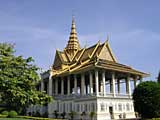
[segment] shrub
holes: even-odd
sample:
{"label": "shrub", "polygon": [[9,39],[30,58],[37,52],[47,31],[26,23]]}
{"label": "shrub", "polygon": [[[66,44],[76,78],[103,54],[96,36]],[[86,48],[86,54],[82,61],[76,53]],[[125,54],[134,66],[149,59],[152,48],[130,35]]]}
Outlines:
{"label": "shrub", "polygon": [[58,118],[59,113],[58,112],[56,109],[54,112],[55,118]]}
{"label": "shrub", "polygon": [[17,116],[17,112],[13,110],[9,112],[8,117],[9,117],[13,118]]}
{"label": "shrub", "polygon": [[137,112],[141,115],[142,118],[159,118],[160,116],[160,101],[159,103],[160,99],[160,84],[157,83],[152,81],[146,81],[148,82],[143,82],[138,85],[135,89],[133,93],[133,97],[135,110]]}
{"label": "shrub", "polygon": [[92,120],[93,120],[93,117],[97,114],[93,111],[89,113],[89,115],[91,119]]}
{"label": "shrub", "polygon": [[65,119],[66,113],[67,112],[62,112],[64,113],[61,113],[62,118]]}
{"label": "shrub", "polygon": [[71,111],[69,114],[69,115],[71,118],[71,120],[73,120],[75,115],[76,115],[76,112],[75,111]]}
{"label": "shrub", "polygon": [[4,111],[0,114],[5,115],[9,116],[7,115],[9,114],[8,111]]}
{"label": "shrub", "polygon": [[0,113],[3,113],[1,112],[6,111],[6,108],[2,107],[0,107]]}
{"label": "shrub", "polygon": [[1,115],[0,113],[0,118],[5,118],[9,115]]}

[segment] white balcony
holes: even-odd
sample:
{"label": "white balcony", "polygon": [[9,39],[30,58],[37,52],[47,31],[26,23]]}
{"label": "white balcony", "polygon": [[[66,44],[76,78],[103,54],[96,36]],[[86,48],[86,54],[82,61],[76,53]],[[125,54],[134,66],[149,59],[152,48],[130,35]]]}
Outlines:
{"label": "white balcony", "polygon": [[98,97],[111,98],[132,98],[132,96],[128,94],[116,94],[114,95],[113,93],[107,94],[104,95],[104,94],[100,92],[97,96],[96,93],[91,94],[87,94],[83,95],[77,94],[64,95],[58,94],[60,95],[54,95],[53,97],[56,99],[77,99],[92,98]]}

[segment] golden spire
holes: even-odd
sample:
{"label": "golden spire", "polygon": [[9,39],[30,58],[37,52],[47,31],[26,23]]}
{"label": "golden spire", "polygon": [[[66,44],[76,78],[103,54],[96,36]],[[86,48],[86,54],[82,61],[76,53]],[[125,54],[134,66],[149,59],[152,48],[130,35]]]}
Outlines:
{"label": "golden spire", "polygon": [[80,45],[78,40],[77,35],[75,23],[74,17],[72,17],[72,23],[71,30],[68,43],[65,49],[66,49],[66,50],[71,57],[73,57],[76,52],[76,51],[80,49]]}

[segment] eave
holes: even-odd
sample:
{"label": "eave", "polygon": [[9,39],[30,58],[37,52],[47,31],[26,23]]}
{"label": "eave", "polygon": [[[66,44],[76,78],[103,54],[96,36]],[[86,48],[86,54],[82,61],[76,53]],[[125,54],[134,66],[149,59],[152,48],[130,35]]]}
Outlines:
{"label": "eave", "polygon": [[81,73],[82,71],[84,72],[88,70],[88,71],[93,69],[96,68],[100,68],[105,69],[111,71],[116,71],[118,72],[131,74],[140,76],[145,77],[151,76],[150,75],[150,74],[139,71],[132,68],[128,66],[122,64],[116,63],[109,61],[99,60],[95,61],[97,60],[90,60],[86,61],[80,64],[72,66],[72,67],[69,68],[71,69],[67,69],[61,72],[58,72],[60,73],[55,75],[55,76],[68,75],[66,74]]}

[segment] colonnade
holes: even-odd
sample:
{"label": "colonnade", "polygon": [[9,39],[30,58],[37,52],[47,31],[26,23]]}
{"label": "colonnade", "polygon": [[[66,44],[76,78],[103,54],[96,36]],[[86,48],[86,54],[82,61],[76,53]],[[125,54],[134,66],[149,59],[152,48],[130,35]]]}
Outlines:
{"label": "colonnade", "polygon": [[[71,75],[63,77],[52,78],[51,74],[49,77],[48,84],[48,93],[50,96],[54,95],[74,95],[72,94],[79,95],[88,95],[88,94],[92,95],[101,96],[105,96],[106,94],[106,81],[110,81],[109,82],[110,86],[110,93],[108,93],[114,96],[112,97],[116,97],[116,85],[117,84],[118,95],[119,94],[120,94],[121,87],[120,89],[121,80],[116,77],[116,73],[115,72],[111,72],[111,78],[109,79],[110,80],[106,79],[106,72],[105,70],[101,71],[95,70],[93,71],[89,71],[87,75],[88,75],[88,80],[86,79],[85,75],[86,75],[85,73],[77,74],[73,74],[72,78],[71,80]],[[131,95],[131,89],[130,80],[131,78],[129,74],[126,74],[125,82],[126,84],[126,95]],[[41,91],[44,91],[44,83],[45,82],[41,81]],[[134,87],[136,87],[136,83],[137,79],[136,77],[134,80]],[[78,74],[80,77],[80,79],[77,79]],[[65,82],[64,84],[64,80],[67,80],[66,84]],[[72,86],[74,88],[71,88],[71,84]],[[63,86],[67,86],[66,88]],[[66,91],[65,94],[64,93],[64,91]],[[88,82],[86,83],[87,80]],[[116,82],[116,84],[114,83]]]}

